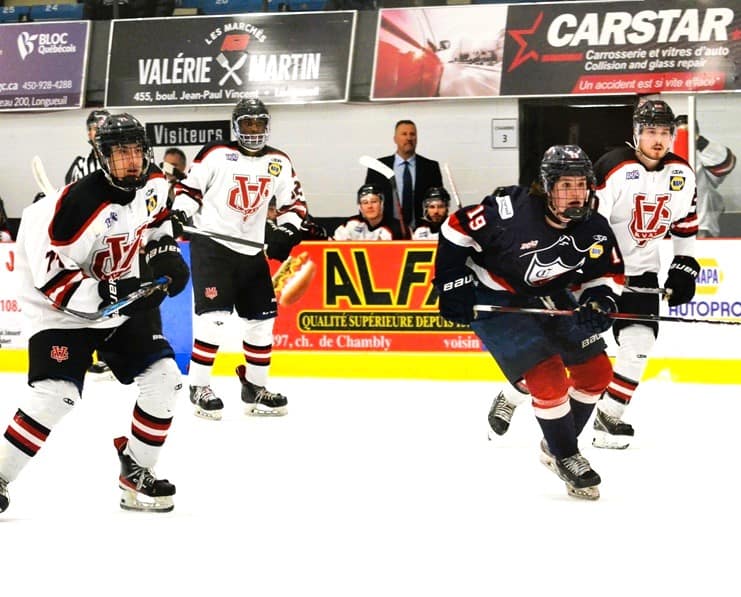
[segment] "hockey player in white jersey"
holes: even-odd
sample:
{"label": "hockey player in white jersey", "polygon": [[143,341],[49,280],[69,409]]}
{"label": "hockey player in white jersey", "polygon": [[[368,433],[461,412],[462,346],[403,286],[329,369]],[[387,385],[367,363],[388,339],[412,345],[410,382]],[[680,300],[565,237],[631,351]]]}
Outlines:
{"label": "hockey player in white jersey", "polygon": [[378,185],[372,184],[363,184],[357,191],[358,214],[350,217],[336,229],[332,238],[337,241],[372,241],[381,240],[386,241],[403,239],[400,222],[394,218],[384,218],[384,193]]}
{"label": "hockey player in white jersey", "polygon": [[[596,162],[598,211],[607,218],[617,238],[625,262],[626,286],[656,290],[659,286],[658,274],[660,267],[659,244],[669,234],[672,238],[674,254],[664,286],[670,307],[690,302],[695,295],[695,281],[701,267],[695,258],[695,240],[698,228],[695,175],[689,164],[681,157],[669,151],[675,131],[675,117],[668,103],[658,100],[650,100],[638,105],[633,116],[634,147],[619,148],[609,152]],[[622,449],[628,447],[634,435],[633,427],[621,419],[640,382],[658,332],[658,323],[620,320],[613,325],[613,333],[618,344],[613,378],[596,409],[593,444],[598,447]],[[619,311],[646,314],[659,314],[659,294],[655,293],[624,292],[618,301]]]}
{"label": "hockey player in white jersey", "polygon": [[78,403],[93,351],[98,350],[122,384],[137,384],[140,390],[133,411],[130,436],[113,440],[122,466],[118,482],[122,490],[121,508],[135,510],[172,511],[175,486],[165,479],[156,479],[153,471],[171,424],[180,377],[171,347],[162,334],[158,306],[165,297],[165,290],[157,290],[123,308],[115,315],[92,321],[98,309],[151,284],[153,277],[169,279],[168,294],[174,297],[187,283],[188,269],[174,240],[166,206],[168,185],[161,171],[153,164],[143,126],[129,114],[109,115],[97,132],[95,146],[103,168],[64,188],[58,197],[46,197],[28,207],[23,214],[18,236],[16,264],[21,284],[22,308],[30,323],[28,393],[0,440],[0,512],[9,506],[7,487],[44,445],[54,427]]}
{"label": "hockey player in white jersey", "polygon": [[[224,404],[214,393],[210,383],[211,371],[231,313],[235,310],[244,325],[242,346],[245,363],[236,369],[242,385],[241,396],[249,415],[284,415],[287,411],[287,397],[266,389],[273,342],[273,330],[277,309],[267,258],[286,260],[293,246],[301,241],[300,227],[307,211],[302,189],[290,159],[284,152],[267,145],[270,129],[270,114],[262,101],[252,98],[239,101],[232,113],[232,128],[236,142],[218,141],[207,144],[197,154],[185,179],[176,184],[172,217],[184,223],[191,216],[196,227],[267,245],[267,253],[251,246],[193,235],[191,242],[191,260],[195,309],[193,346],[189,372],[190,396],[198,416],[215,420],[221,419]],[[266,226],[269,201],[274,195],[276,199],[277,225]]]}

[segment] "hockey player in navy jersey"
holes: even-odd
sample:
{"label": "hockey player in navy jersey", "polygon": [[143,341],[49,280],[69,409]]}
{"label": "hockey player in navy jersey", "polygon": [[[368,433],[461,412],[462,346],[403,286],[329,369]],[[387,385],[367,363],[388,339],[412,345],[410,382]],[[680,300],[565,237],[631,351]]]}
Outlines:
{"label": "hockey player in navy jersey", "polygon": [[[174,217],[185,224],[191,216],[196,227],[267,245],[267,257],[283,261],[302,238],[301,227],[307,213],[303,192],[289,155],[267,144],[270,131],[270,114],[262,101],[252,98],[239,101],[232,113],[232,127],[235,141],[216,141],[205,145],[196,156],[186,178],[175,185]],[[244,326],[242,347],[245,363],[236,369],[241,383],[241,397],[248,415],[283,415],[287,413],[287,397],[266,388],[272,351],[274,322],[277,314],[277,306],[266,255],[263,250],[242,244],[193,235],[191,242],[192,277],[195,307],[194,340],[189,372],[190,396],[197,416],[213,420],[221,419],[224,403],[211,389],[211,372],[230,315],[235,309]],[[267,222],[269,202],[274,195],[277,223]]]}
{"label": "hockey player in navy jersey", "polygon": [[24,210],[18,236],[16,261],[24,313],[30,323],[28,393],[0,440],[0,512],[10,504],[7,487],[45,444],[54,427],[80,401],[85,375],[96,348],[121,384],[138,384],[139,392],[132,414],[130,435],[113,440],[122,466],[118,482],[123,491],[120,506],[127,510],[172,511],[175,486],[165,479],[157,479],[152,471],[168,435],[181,379],[172,348],[163,336],[158,308],[166,293],[161,289],[124,307],[114,316],[95,319],[97,310],[151,284],[151,278],[169,278],[168,295],[175,296],[186,286],[189,272],[174,240],[166,206],[169,186],[160,170],[154,165],[143,126],[130,114],[113,114],[100,124],[94,141],[102,168],[63,189],[58,197],[45,197]]}
{"label": "hockey player in navy jersey", "polygon": [[[606,217],[615,233],[625,261],[626,286],[646,289],[650,292],[625,292],[617,303],[621,311],[644,314],[659,314],[660,295],[649,291],[659,288],[658,274],[660,267],[659,244],[669,234],[672,238],[674,256],[664,283],[670,307],[688,303],[695,295],[695,281],[701,268],[695,257],[695,240],[698,228],[695,173],[686,161],[670,151],[675,131],[675,117],[668,104],[660,100],[648,100],[638,106],[633,115],[634,146],[615,149],[602,156],[595,164],[599,213]],[[628,447],[634,435],[634,427],[621,419],[639,384],[658,333],[659,323],[623,320],[615,323],[613,333],[618,344],[613,377],[603,398],[598,402],[594,425],[594,446],[621,449]]]}
{"label": "hockey player in navy jersey", "polygon": [[[565,482],[570,495],[587,499],[598,499],[600,477],[578,450],[578,437],[591,415],[595,404],[611,379],[612,369],[600,334],[610,327],[624,280],[622,258],[613,233],[604,217],[594,213],[594,179],[591,161],[579,146],[567,145],[550,147],[542,158],[539,182],[529,188],[517,186],[499,188],[476,206],[462,208],[450,216],[441,227],[435,266],[435,286],[439,293],[439,311],[446,320],[471,326],[512,384],[524,378],[532,397],[535,414],[543,433],[541,460]],[[476,304],[521,308],[549,308],[574,310],[574,316],[556,316],[515,312],[473,311]]]}

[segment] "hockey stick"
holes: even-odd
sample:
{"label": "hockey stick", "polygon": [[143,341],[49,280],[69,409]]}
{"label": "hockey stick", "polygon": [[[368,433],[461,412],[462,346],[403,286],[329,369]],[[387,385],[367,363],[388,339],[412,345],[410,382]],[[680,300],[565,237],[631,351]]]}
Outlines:
{"label": "hockey stick", "polygon": [[367,155],[363,155],[358,160],[361,165],[380,174],[389,180],[392,190],[392,197],[395,207],[399,213],[399,219],[403,235],[405,238],[409,236],[407,227],[404,218],[400,200],[399,198],[395,175],[393,169],[384,164],[379,160]]}
{"label": "hockey stick", "polygon": [[72,309],[62,306],[54,305],[57,310],[89,321],[99,321],[118,314],[120,310],[130,305],[138,300],[149,296],[158,290],[165,290],[170,283],[170,279],[166,277],[160,277],[150,283],[147,283],[125,297],[94,312],[85,312]]}
{"label": "hockey stick", "polygon": [[663,288],[657,288],[637,287],[625,286],[623,290],[627,292],[633,293],[654,294],[658,294],[663,296],[667,296],[671,294],[671,290]]}
{"label": "hockey stick", "polygon": [[[681,317],[615,312],[604,314],[610,318],[615,319],[641,321],[657,321],[684,323],[702,323],[726,325],[741,325],[741,321],[737,321],[683,318]],[[527,308],[493,305],[474,305],[474,311],[489,312],[519,313],[528,314],[558,316],[571,316],[575,315],[575,310],[569,310],[532,308]]]}
{"label": "hockey stick", "polygon": [[462,204],[454,181],[451,172],[447,163],[443,163],[443,169],[447,178],[449,182],[450,188],[451,193],[457,205],[458,209],[462,208]]}
{"label": "hockey stick", "polygon": [[32,158],[31,165],[33,176],[40,190],[47,196],[54,196],[57,192],[56,188],[52,185],[47,175],[40,157],[37,155]]}
{"label": "hockey stick", "polygon": [[265,244],[252,241],[238,237],[201,229],[186,225],[182,226],[183,232],[226,241],[261,249],[265,249]]}

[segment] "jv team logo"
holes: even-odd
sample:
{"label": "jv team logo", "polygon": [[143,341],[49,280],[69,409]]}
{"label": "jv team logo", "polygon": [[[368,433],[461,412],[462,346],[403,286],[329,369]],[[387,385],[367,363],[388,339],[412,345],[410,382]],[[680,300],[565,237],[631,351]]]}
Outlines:
{"label": "jv team logo", "polygon": [[670,199],[670,195],[657,195],[653,201],[648,199],[645,195],[637,194],[634,198],[634,207],[629,227],[631,235],[636,241],[638,246],[644,247],[649,240],[664,237],[669,230],[671,219],[671,211],[667,205]]}
{"label": "jv team logo", "polygon": [[50,352],[50,358],[60,363],[69,360],[69,351],[67,346],[53,346]]}
{"label": "jv team logo", "polygon": [[68,41],[68,32],[45,33],[33,34],[23,31],[17,36],[17,45],[20,57],[24,60],[33,53],[36,52],[41,55],[49,54],[74,53],[77,51],[77,47]]}
{"label": "jv team logo", "polygon": [[227,202],[230,208],[241,213],[245,220],[256,212],[262,203],[269,200],[271,192],[271,177],[267,176],[256,176],[253,182],[249,176],[234,175],[234,178],[237,185],[231,188]]}

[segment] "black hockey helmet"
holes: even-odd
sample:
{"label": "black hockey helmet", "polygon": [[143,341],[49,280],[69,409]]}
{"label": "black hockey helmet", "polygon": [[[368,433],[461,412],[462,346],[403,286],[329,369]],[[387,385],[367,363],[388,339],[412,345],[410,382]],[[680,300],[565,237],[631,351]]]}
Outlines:
{"label": "black hockey helmet", "polygon": [[670,106],[664,100],[647,100],[637,106],[633,114],[633,123],[635,135],[638,135],[643,128],[647,126],[652,127],[668,127],[673,136],[676,126],[675,116]]}
{"label": "black hockey helmet", "polygon": [[[262,101],[256,98],[247,98],[239,101],[235,107],[232,114],[232,127],[235,138],[241,147],[252,152],[261,150],[266,144],[269,137],[270,123],[270,115],[268,109]],[[239,122],[246,118],[263,120],[265,125],[264,132],[257,134],[246,134],[241,132]]]}
{"label": "black hockey helmet", "polygon": [[593,211],[595,200],[594,189],[596,182],[592,162],[584,150],[577,145],[555,145],[546,150],[541,162],[540,171],[540,181],[547,196],[546,202],[548,210],[554,217],[558,214],[551,195],[555,184],[563,176],[587,177],[588,196],[581,207],[567,207],[561,215],[573,221],[577,221],[587,219]]}
{"label": "black hockey helmet", "polygon": [[425,208],[434,201],[439,201],[444,203],[448,208],[450,201],[450,196],[447,190],[443,187],[429,187],[425,193],[423,201],[423,207]]}
{"label": "black hockey helmet", "polygon": [[363,196],[372,194],[374,195],[378,195],[381,200],[382,205],[385,197],[384,193],[380,186],[373,184],[364,184],[358,189],[357,194],[357,201],[359,204]]}
{"label": "black hockey helmet", "polygon": [[[95,147],[101,166],[112,185],[126,191],[133,191],[143,187],[146,182],[149,168],[153,161],[152,150],[147,138],[144,127],[136,118],[127,113],[109,115],[98,127],[95,137]],[[140,176],[127,176],[123,178],[114,177],[111,168],[111,158],[114,147],[136,145],[141,148],[143,156],[142,170]]]}
{"label": "black hockey helmet", "polygon": [[429,220],[427,210],[430,205],[437,202],[444,204],[446,210],[449,209],[450,200],[450,196],[447,190],[443,187],[430,187],[426,190],[422,204],[423,208],[423,219]]}
{"label": "black hockey helmet", "polygon": [[95,109],[90,112],[86,120],[86,125],[87,129],[94,127],[98,127],[110,114],[107,110],[101,109]]}

